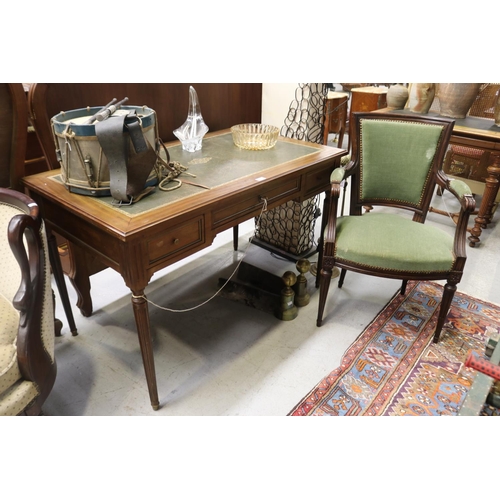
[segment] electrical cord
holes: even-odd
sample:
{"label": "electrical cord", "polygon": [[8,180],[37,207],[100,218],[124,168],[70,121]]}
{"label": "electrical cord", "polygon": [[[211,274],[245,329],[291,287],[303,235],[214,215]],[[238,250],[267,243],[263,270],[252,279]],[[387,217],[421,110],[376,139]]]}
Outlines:
{"label": "electrical cord", "polygon": [[[183,309],[174,309],[158,305],[150,300],[144,295],[132,295],[133,298],[141,298],[145,300],[150,304],[160,309],[171,312],[178,313],[189,312],[201,307],[206,304],[212,300],[218,295],[234,276],[237,272],[247,253],[250,245],[255,235],[255,230],[254,233],[251,237],[240,260],[237,264],[234,270],[230,276],[226,281],[211,297],[199,304],[195,306],[189,308]],[[259,224],[263,213],[267,211],[267,200],[265,197],[261,197],[263,204],[262,209],[258,217],[256,228]]]}

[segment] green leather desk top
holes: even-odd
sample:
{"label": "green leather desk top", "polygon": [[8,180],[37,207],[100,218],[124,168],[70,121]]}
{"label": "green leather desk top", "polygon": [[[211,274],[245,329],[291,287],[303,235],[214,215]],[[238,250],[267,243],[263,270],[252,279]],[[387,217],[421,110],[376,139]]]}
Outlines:
{"label": "green leather desk top", "polygon": [[[177,161],[187,168],[189,173],[197,176],[180,175],[178,179],[203,185],[211,189],[250,175],[254,175],[267,169],[312,154],[317,153],[318,149],[310,145],[292,143],[278,140],[277,144],[271,149],[258,151],[246,150],[241,149],[234,145],[231,132],[204,139],[202,149],[192,153],[184,151],[180,144],[168,148],[171,161]],[[191,196],[195,196],[207,189],[183,183],[181,187],[172,191],[162,191],[156,188],[154,192],[132,205],[115,205],[112,197],[106,197],[94,198],[99,202],[125,212],[132,217]],[[161,155],[165,157],[163,150]]]}

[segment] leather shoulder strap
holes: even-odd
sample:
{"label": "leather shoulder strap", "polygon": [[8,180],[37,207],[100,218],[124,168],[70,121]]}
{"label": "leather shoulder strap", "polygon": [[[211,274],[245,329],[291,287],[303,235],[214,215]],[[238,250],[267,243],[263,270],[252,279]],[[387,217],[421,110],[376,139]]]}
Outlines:
{"label": "leather shoulder strap", "polygon": [[[108,161],[110,178],[110,190],[112,195],[116,200],[127,203],[137,201],[139,196],[144,195],[144,188],[148,177],[155,165],[157,156],[155,151],[144,137],[140,120],[134,111],[126,115],[113,115],[95,125],[96,135]],[[129,148],[129,137],[133,147]]]}
{"label": "leather shoulder strap", "polygon": [[124,131],[125,115],[113,115],[102,121],[96,123],[95,128],[96,134],[103,152],[107,159],[108,163],[110,178],[110,190],[113,197],[117,200],[124,202],[128,202],[127,189],[127,168],[128,146]]}

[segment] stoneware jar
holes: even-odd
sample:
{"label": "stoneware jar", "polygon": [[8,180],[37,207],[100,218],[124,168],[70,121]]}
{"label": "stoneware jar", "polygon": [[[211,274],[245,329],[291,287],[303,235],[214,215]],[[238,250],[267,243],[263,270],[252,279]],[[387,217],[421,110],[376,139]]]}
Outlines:
{"label": "stoneware jar", "polygon": [[401,83],[397,83],[389,87],[387,94],[387,106],[396,109],[403,109],[408,99],[408,95],[409,93],[407,87]]}
{"label": "stoneware jar", "polygon": [[438,95],[440,106],[440,115],[443,116],[459,119],[463,119],[467,114],[478,94],[482,83],[439,83]]}
{"label": "stoneware jar", "polygon": [[411,83],[409,86],[409,95],[406,107],[410,109],[411,112],[422,114],[427,114],[434,101],[436,85],[433,83]]}

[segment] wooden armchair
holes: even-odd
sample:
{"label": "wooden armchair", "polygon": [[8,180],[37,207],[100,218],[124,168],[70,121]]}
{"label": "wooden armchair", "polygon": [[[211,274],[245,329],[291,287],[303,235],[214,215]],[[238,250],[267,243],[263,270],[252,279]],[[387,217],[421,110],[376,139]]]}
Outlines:
{"label": "wooden armchair", "polygon": [[[330,195],[325,198],[326,228],[320,242],[317,283],[320,289],[317,325],[321,327],[333,266],[341,268],[338,286],[342,287],[347,269],[369,275],[402,280],[401,294],[405,294],[407,280],[446,280],[434,337],[437,342],[466,262],[466,233],[468,219],[476,204],[468,186],[460,180],[448,180],[441,167],[454,124],[453,120],[420,116],[399,115],[392,113],[354,113],[351,161],[345,166],[332,171]],[[425,222],[436,184],[454,194],[460,202],[461,210],[453,236]],[[350,215],[337,217],[338,202],[341,190],[340,183],[351,176],[351,192]],[[364,205],[385,207],[362,215]]]}
{"label": "wooden armchair", "polygon": [[56,375],[56,365],[54,357],[54,303],[52,294],[47,240],[43,223],[39,215],[39,208],[32,199],[23,194],[13,190],[0,188],[0,375],[0,415],[39,415],[43,403],[52,389]]}

